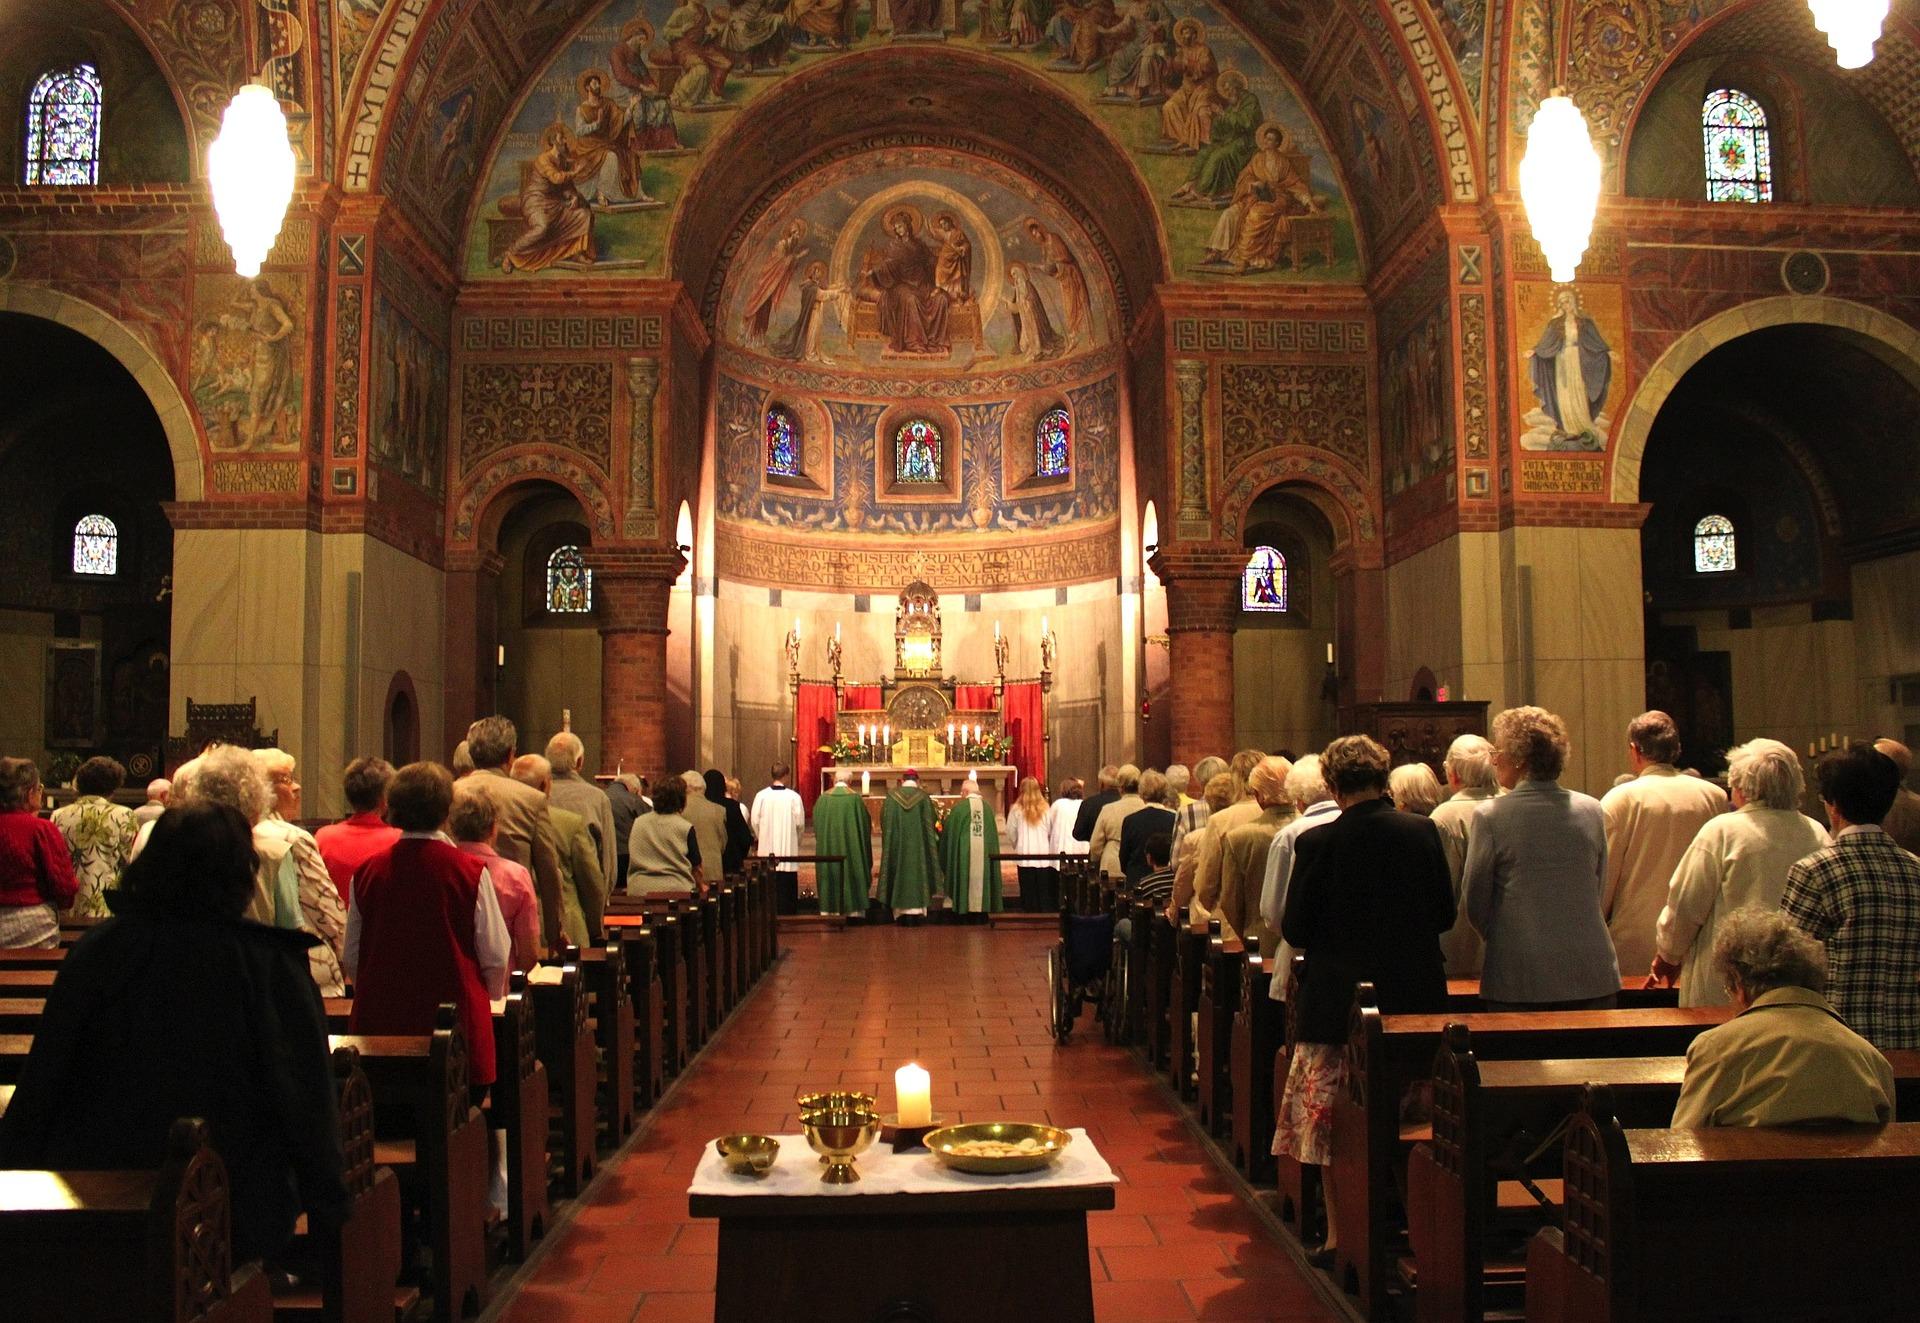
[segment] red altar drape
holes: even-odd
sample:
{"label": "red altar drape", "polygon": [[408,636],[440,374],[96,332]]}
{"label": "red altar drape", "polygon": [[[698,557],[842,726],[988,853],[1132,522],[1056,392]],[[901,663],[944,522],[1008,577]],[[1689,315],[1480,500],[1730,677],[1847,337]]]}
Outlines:
{"label": "red altar drape", "polygon": [[991,711],[994,707],[994,689],[992,685],[972,684],[956,684],[955,689],[955,705],[959,711]]}
{"label": "red altar drape", "polygon": [[843,708],[848,711],[878,711],[882,709],[882,690],[880,686],[872,685],[844,685],[843,690]]}
{"label": "red altar drape", "polygon": [[1021,779],[1031,775],[1046,785],[1048,772],[1046,754],[1044,701],[1040,685],[1036,682],[1010,682],[1005,685],[1002,714],[1007,733],[1012,745],[1011,762]]}
{"label": "red altar drape", "polygon": [[828,760],[820,751],[820,745],[832,743],[837,717],[834,686],[830,683],[802,682],[799,687],[795,702],[795,732],[797,759],[795,788],[799,791],[809,814],[820,792],[821,770]]}

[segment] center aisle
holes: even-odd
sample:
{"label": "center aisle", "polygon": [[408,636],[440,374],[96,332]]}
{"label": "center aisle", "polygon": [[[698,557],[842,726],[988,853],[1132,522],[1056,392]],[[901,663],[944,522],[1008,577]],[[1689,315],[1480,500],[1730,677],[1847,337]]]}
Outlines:
{"label": "center aisle", "polygon": [[[723,1132],[798,1132],[793,1098],[799,1087],[861,1087],[890,1107],[893,1068],[916,1059],[933,1074],[936,1110],[955,1120],[1024,1119],[1084,1127],[1122,1178],[1114,1211],[1089,1215],[1093,1290],[1100,1323],[1158,1320],[1330,1320],[1342,1317],[1325,1309],[1291,1258],[1234,1190],[1133,1056],[1103,1043],[1089,1007],[1070,1046],[1056,1048],[1047,1031],[1046,931],[943,927],[782,934],[785,956],[646,1125],[646,1131],[600,1180],[573,1221],[554,1235],[523,1285],[497,1316],[513,1323],[647,1323],[712,1319],[717,1226],[688,1218],[685,1188],[704,1146]],[[849,1247],[848,1271],[858,1271],[857,1248]]]}

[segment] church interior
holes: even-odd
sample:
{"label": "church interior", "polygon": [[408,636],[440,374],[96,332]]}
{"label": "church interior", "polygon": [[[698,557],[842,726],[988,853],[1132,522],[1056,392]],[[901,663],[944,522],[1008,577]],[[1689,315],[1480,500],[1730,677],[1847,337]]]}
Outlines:
{"label": "church interior", "polygon": [[[1920,9],[1896,0],[1863,63],[1838,59],[1825,24],[1872,18],[1873,0],[968,0],[964,0],[0,0],[0,454],[2,753],[32,760],[54,788],[91,756],[117,759],[136,791],[220,735],[292,752],[316,823],[351,813],[339,770],[358,757],[446,762],[478,717],[509,717],[527,754],[570,729],[589,778],[723,768],[753,797],[783,765],[810,812],[840,767],[878,804],[909,767],[945,802],[972,776],[1002,826],[1026,777],[1053,799],[1063,780],[1259,751],[1304,754],[1357,731],[1426,762],[1504,709],[1537,704],[1565,722],[1567,789],[1601,797],[1625,771],[1635,715],[1670,712],[1690,771],[1724,778],[1727,749],[1766,737],[1813,756],[1858,740],[1920,738]],[[1087,1219],[1090,1294],[1033,1319],[1413,1318],[1387,1246],[1316,1272],[1303,1210],[1267,1157],[1235,1152],[1231,1112],[1278,1099],[1225,1060],[1256,960],[1216,988],[1205,935],[1168,935],[1161,1043],[1085,1019],[1068,1047],[1048,1027],[1052,916],[975,931],[758,923],[742,883],[740,956],[651,1103],[522,1259],[501,1261],[464,1312],[491,1320],[742,1318],[723,1248],[750,1221],[687,1214],[692,1168],[723,1130],[794,1129],[797,1086],[891,1091],[894,1067],[916,1054],[936,1072],[937,1112],[1034,1117],[1093,1136],[1119,1184]],[[292,148],[292,194],[250,276],[230,235],[249,199],[209,163],[237,91],[266,87]],[[1549,111],[1569,104],[1598,165],[1590,181],[1544,146]],[[1408,1199],[1404,1164],[1367,1197]],[[1481,1317],[1479,1277],[1458,1310],[1418,1317]],[[1527,1317],[1639,1317],[1543,1305]],[[794,1298],[760,1317],[825,1317]]]}

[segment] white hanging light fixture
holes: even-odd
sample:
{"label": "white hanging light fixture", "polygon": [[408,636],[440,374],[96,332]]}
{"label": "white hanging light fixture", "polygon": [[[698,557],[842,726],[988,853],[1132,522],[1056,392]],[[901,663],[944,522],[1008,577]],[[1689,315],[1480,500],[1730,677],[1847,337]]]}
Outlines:
{"label": "white hanging light fixture", "polygon": [[1807,0],[1815,25],[1827,38],[1840,68],[1853,69],[1863,67],[1874,59],[1874,43],[1881,35],[1884,22],[1889,12],[1889,0]]}
{"label": "white hanging light fixture", "polygon": [[1549,263],[1554,282],[1572,282],[1591,237],[1600,189],[1601,163],[1582,113],[1558,87],[1540,105],[1528,131],[1527,148],[1519,168],[1519,187],[1532,232]]}
{"label": "white hanging light fixture", "polygon": [[277,239],[294,191],[296,164],[286,118],[272,89],[258,82],[241,87],[225,110],[220,133],[208,149],[208,173],[216,214],[240,275],[254,278]]}

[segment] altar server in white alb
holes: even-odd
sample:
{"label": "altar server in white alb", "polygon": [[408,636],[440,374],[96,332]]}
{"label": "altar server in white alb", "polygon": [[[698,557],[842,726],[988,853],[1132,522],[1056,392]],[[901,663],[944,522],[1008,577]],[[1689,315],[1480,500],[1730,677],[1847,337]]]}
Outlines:
{"label": "altar server in white alb", "polygon": [[[771,783],[756,794],[749,815],[749,823],[755,838],[755,852],[761,856],[777,856],[788,860],[801,853],[801,838],[805,823],[805,808],[800,794],[786,784],[791,770],[785,763],[775,763],[770,770]],[[781,873],[798,873],[798,864],[785,863],[778,866]]]}

